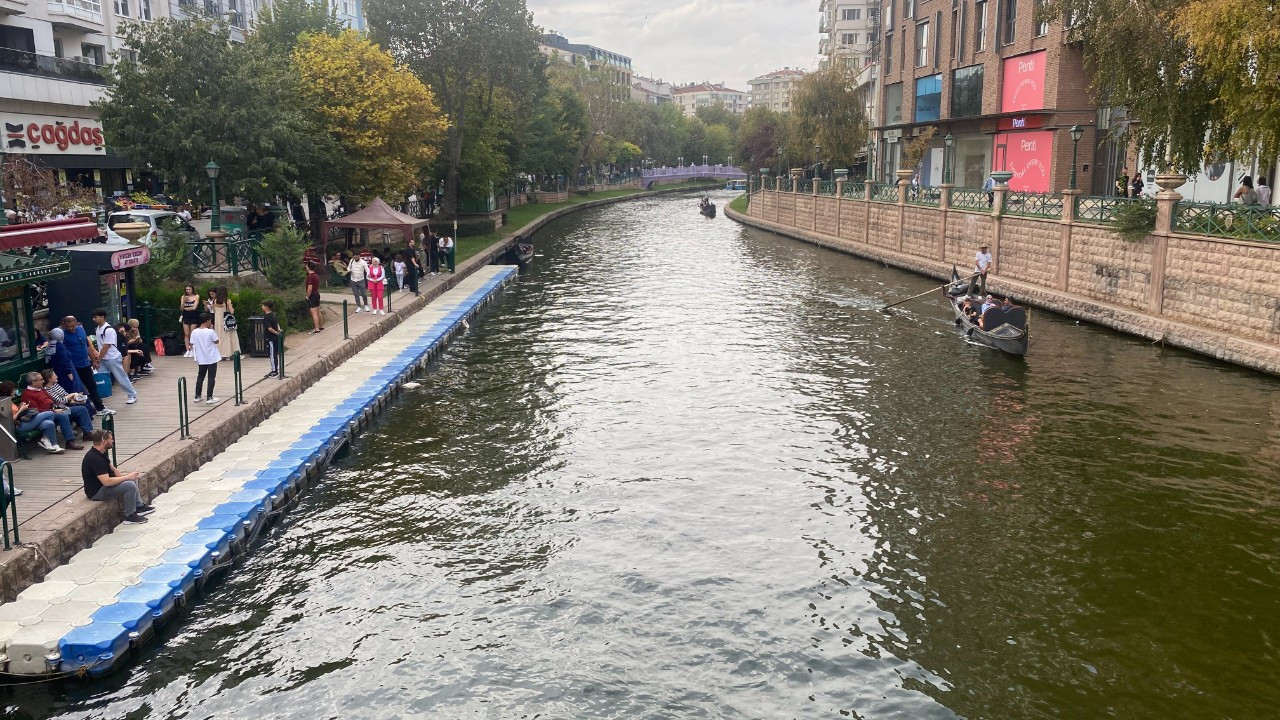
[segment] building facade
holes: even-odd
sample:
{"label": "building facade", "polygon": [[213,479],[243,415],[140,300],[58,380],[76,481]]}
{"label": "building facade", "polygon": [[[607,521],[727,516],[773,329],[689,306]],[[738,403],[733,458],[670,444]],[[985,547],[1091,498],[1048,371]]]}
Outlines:
{"label": "building facade", "polygon": [[784,68],[749,80],[750,92],[749,107],[765,107],[778,112],[789,112],[792,95],[805,75],[804,71],[788,68]]}
{"label": "building facade", "polygon": [[821,66],[824,70],[837,64],[843,64],[857,70],[874,62],[876,42],[879,28],[880,0],[821,0],[819,26],[819,53],[822,57]]}
{"label": "building facade", "polygon": [[581,65],[594,69],[605,67],[612,71],[612,83],[627,88],[632,87],[633,81],[632,61],[629,57],[587,44],[570,43],[567,38],[556,33],[545,33],[539,46],[540,52],[553,59],[573,65]]}
{"label": "building facade", "polygon": [[[923,0],[886,0],[880,13],[883,24],[879,47],[880,97],[876,159],[880,178],[889,178],[900,168],[904,146],[931,125],[937,132],[916,169],[925,185],[942,183],[944,155],[951,162],[954,185],[979,188],[992,170],[1012,171],[1011,189],[1042,192],[1067,188],[1074,146],[1068,130],[1077,123],[1085,130],[1078,147],[1077,186],[1087,193],[1103,190],[1094,176],[1098,112],[1090,96],[1080,48],[1065,41],[1063,23],[1035,18],[1036,0],[957,0],[949,5]],[[950,134],[955,142],[950,152],[945,148],[944,137]]]}
{"label": "building facade", "polygon": [[673,91],[673,98],[680,106],[683,113],[687,118],[693,116],[698,108],[719,105],[736,114],[744,114],[749,104],[749,95],[745,92],[728,88],[721,84],[698,83],[675,87]]}
{"label": "building facade", "polygon": [[647,104],[659,105],[673,102],[673,84],[637,75],[632,75],[631,97],[632,101]]}

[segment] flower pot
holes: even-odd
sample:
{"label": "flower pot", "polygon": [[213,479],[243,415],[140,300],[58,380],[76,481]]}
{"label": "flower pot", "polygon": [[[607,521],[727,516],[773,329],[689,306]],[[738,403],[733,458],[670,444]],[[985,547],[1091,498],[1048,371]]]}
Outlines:
{"label": "flower pot", "polygon": [[151,229],[149,223],[137,222],[128,222],[126,223],[118,223],[111,228],[116,234],[132,243],[136,243],[139,239],[147,234]]}
{"label": "flower pot", "polygon": [[1169,193],[1176,193],[1176,190],[1186,183],[1187,179],[1187,175],[1180,173],[1158,173],[1155,177],[1155,183],[1162,189],[1160,194]]}
{"label": "flower pot", "polygon": [[1003,170],[999,171],[994,171],[989,174],[996,182],[997,186],[1007,186],[1014,174],[1012,171]]}
{"label": "flower pot", "polygon": [[905,183],[909,184],[916,171],[909,169],[899,169],[895,173],[900,183]]}

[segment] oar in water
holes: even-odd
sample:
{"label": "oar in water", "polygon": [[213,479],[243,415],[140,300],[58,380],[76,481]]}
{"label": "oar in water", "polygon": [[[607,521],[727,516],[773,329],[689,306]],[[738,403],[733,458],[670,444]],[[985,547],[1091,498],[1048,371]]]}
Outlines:
{"label": "oar in water", "polygon": [[918,294],[885,306],[880,311],[884,311],[896,306],[944,288],[959,282],[966,282],[978,276],[978,272],[966,278],[961,278],[956,280],[952,280],[939,286],[930,289]]}

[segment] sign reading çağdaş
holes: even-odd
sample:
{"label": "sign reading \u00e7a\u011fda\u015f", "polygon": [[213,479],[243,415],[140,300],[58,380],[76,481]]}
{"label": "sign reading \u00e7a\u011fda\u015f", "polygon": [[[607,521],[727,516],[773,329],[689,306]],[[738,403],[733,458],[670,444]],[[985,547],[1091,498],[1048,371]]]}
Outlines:
{"label": "sign reading \u00e7a\u011fda\u015f", "polygon": [[105,139],[100,122],[91,119],[19,114],[3,114],[4,134],[3,148],[5,152],[20,152],[42,154],[87,154],[100,155],[105,154]]}

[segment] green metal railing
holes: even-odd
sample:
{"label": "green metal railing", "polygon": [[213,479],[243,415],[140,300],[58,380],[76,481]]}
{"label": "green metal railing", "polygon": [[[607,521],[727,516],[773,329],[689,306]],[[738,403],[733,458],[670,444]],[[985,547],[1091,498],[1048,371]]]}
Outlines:
{"label": "green metal railing", "polygon": [[344,340],[349,340],[349,300],[344,299],[342,304],[343,306],[343,322]]}
{"label": "green metal railing", "polygon": [[843,198],[862,199],[865,195],[865,185],[863,180],[850,180],[845,183],[843,187]]}
{"label": "green metal railing", "polygon": [[1052,218],[1061,218],[1064,210],[1064,199],[1062,195],[1057,193],[1040,193],[1013,191],[1006,192],[1004,209],[1005,213],[1015,215]]}
{"label": "green metal railing", "polygon": [[1190,202],[1179,201],[1174,210],[1173,229],[1181,233],[1271,242],[1280,242],[1280,207]]}
{"label": "green metal railing", "polygon": [[118,438],[116,432],[116,427],[114,415],[105,415],[102,420],[102,430],[112,433],[113,441],[111,451],[111,461],[113,465],[118,464],[117,451]]}
{"label": "green metal railing", "polygon": [[818,194],[822,195],[835,196],[836,182],[823,180],[818,182]]}
{"label": "green metal railing", "polygon": [[232,355],[234,399],[236,407],[244,404],[243,393],[242,358],[240,351],[235,351]]}
{"label": "green metal railing", "polygon": [[282,326],[278,335],[278,380],[285,380],[285,332]]}
{"label": "green metal railing", "polygon": [[[3,478],[3,489],[0,493],[0,520],[3,524],[4,544],[4,549],[9,550],[12,546],[19,543],[19,524],[16,507],[16,491],[12,467],[9,462],[0,460],[0,478]],[[12,520],[12,528],[10,528],[10,516]],[[12,534],[12,545],[10,539],[10,534]]]}
{"label": "green metal railing", "polygon": [[1075,198],[1075,221],[1082,222],[1108,224],[1114,222],[1114,213],[1118,207],[1132,203],[1133,199],[1115,196],[1088,196],[1080,195]]}
{"label": "green metal railing", "polygon": [[784,192],[791,192],[793,188],[793,183],[792,179],[788,176],[781,179],[779,191]]}
{"label": "green metal railing", "polygon": [[177,384],[178,390],[179,412],[179,430],[181,439],[187,439],[191,437],[186,377],[179,377]]}
{"label": "green metal railing", "polygon": [[938,207],[941,203],[941,197],[942,189],[938,187],[924,186],[926,187],[909,187],[907,195],[907,203],[915,205]]}
{"label": "green metal railing", "polygon": [[206,239],[187,241],[191,262],[198,273],[228,273],[235,277],[244,272],[256,272],[263,269],[258,250],[264,233],[234,231],[221,240]]}
{"label": "green metal railing", "polygon": [[813,180],[805,178],[800,178],[795,180],[793,184],[795,192],[799,194],[811,194],[813,191]]}
{"label": "green metal railing", "polygon": [[896,184],[884,183],[874,183],[872,187],[871,201],[897,203],[898,199],[898,187]]}
{"label": "green metal railing", "polygon": [[988,191],[971,188],[952,188],[950,198],[949,206],[954,209],[978,209],[987,210],[992,207],[993,201]]}

